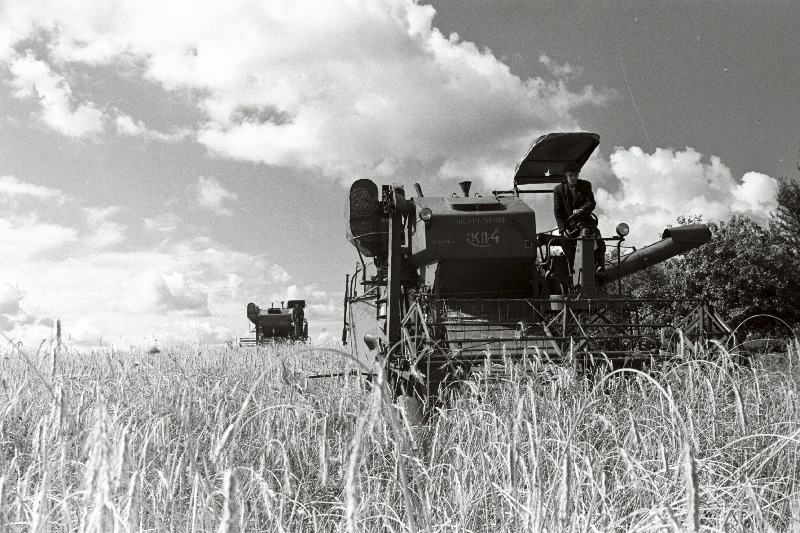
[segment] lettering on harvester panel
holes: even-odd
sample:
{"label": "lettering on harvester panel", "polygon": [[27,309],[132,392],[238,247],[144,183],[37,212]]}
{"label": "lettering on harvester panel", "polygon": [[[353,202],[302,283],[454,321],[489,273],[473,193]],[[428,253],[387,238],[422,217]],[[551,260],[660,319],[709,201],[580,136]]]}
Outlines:
{"label": "lettering on harvester panel", "polygon": [[467,241],[470,245],[478,247],[487,247],[499,243],[500,240],[499,229],[489,230],[480,230],[472,229],[467,234]]}

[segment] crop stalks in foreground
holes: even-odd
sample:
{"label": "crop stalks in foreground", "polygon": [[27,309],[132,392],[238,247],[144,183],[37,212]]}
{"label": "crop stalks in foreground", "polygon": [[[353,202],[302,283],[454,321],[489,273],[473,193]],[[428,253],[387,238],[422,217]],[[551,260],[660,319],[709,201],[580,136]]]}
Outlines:
{"label": "crop stalks in foreground", "polygon": [[[62,352],[55,364],[51,354],[8,349],[0,366],[0,531],[67,532],[236,531],[577,531],[792,531],[800,528],[800,492],[798,488],[798,447],[800,443],[799,348],[793,343],[785,354],[740,368],[723,351],[700,359],[683,359],[662,370],[578,376],[569,369],[546,365],[533,354],[524,365],[507,364],[506,381],[490,385],[477,374],[421,426],[410,427],[381,386],[366,387],[339,352],[317,348],[282,346],[256,350],[176,346],[156,354],[134,351]],[[344,376],[307,381],[295,371],[302,368],[335,370]]]}

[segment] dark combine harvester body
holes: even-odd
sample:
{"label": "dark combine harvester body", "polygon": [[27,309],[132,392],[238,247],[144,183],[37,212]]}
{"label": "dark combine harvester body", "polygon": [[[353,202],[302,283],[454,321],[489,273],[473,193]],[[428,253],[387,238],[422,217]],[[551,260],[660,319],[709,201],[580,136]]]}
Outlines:
{"label": "dark combine harvester body", "polygon": [[308,336],[308,325],[304,314],[305,300],[290,300],[284,308],[282,301],[280,307],[271,306],[265,310],[253,303],[247,304],[247,316],[253,327],[255,338],[251,339],[243,339],[239,342],[243,344],[256,343],[277,340],[300,341],[306,340]]}
{"label": "dark combine harvester body", "polygon": [[[365,178],[350,186],[347,237],[358,251],[361,262],[346,284],[344,342],[350,342],[355,356],[366,364],[382,363],[398,393],[428,398],[437,395],[444,384],[459,380],[473,370],[491,371],[492,362],[537,355],[558,363],[569,362],[582,367],[598,356],[615,364],[640,364],[664,356],[666,345],[678,328],[687,342],[713,334],[730,334],[730,330],[703,301],[674,299],[638,300],[625,295],[622,278],[709,242],[711,235],[707,226],[696,224],[666,229],[661,240],[625,256],[620,250],[628,228],[620,223],[616,236],[603,238],[614,259],[595,265],[596,217],[585,217],[579,232],[570,237],[576,244],[575,263],[569,266],[566,255],[558,253],[559,236],[537,232],[535,211],[519,197],[527,193],[552,194],[552,185],[565,181],[564,168],[569,164],[582,166],[600,142],[596,133],[552,133],[537,139],[515,173],[513,190],[495,191],[490,197],[469,196],[469,182],[462,183],[463,196],[448,198],[425,197],[415,183],[415,198],[408,198],[400,185],[379,186]],[[542,190],[529,187],[550,184]]]}

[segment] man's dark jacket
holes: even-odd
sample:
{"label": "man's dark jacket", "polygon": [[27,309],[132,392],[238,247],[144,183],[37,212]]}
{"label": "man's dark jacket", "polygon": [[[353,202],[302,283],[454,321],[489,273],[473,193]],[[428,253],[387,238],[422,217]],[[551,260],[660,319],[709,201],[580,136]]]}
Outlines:
{"label": "man's dark jacket", "polygon": [[589,213],[593,211],[596,205],[590,182],[579,179],[576,184],[574,193],[566,182],[557,185],[554,189],[554,213],[558,226],[559,232],[563,234],[566,228],[568,230],[578,222],[577,218],[573,219],[573,223],[568,225],[567,221],[575,209],[580,209],[585,213]]}

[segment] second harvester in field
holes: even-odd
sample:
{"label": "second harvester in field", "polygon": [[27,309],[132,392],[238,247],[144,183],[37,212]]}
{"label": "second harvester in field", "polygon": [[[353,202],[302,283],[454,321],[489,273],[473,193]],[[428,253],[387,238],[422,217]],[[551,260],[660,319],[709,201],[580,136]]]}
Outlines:
{"label": "second harvester in field", "polygon": [[257,344],[272,341],[305,341],[308,337],[308,324],[304,314],[305,300],[289,300],[284,308],[282,301],[280,308],[273,305],[266,309],[262,309],[254,303],[247,304],[247,316],[252,325],[256,337],[240,339],[240,345]]}

